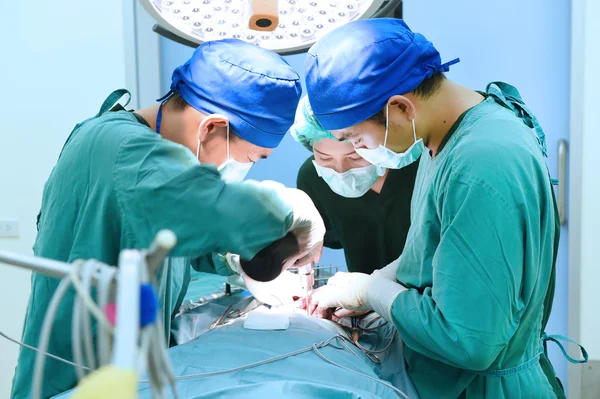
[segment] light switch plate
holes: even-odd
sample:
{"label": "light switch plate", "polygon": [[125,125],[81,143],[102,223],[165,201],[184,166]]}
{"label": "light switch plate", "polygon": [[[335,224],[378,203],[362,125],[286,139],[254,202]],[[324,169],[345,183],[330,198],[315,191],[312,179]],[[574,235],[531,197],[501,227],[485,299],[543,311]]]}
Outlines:
{"label": "light switch plate", "polygon": [[13,219],[0,219],[0,238],[7,237],[19,237],[19,225],[17,220]]}

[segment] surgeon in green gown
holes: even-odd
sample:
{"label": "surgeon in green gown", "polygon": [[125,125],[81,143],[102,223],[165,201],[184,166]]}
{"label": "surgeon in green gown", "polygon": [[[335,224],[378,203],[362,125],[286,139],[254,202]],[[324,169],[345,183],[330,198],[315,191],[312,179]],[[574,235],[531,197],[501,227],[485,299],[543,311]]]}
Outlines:
{"label": "surgeon in green gown", "polygon": [[[256,46],[232,39],[202,44],[187,62],[174,71],[170,93],[158,104],[132,113],[115,104],[127,91],[115,91],[105,102],[97,115],[77,125],[70,135],[45,186],[38,222],[38,233],[34,248],[35,255],[67,262],[83,259],[96,259],[110,265],[117,265],[119,251],[128,248],[147,248],[158,231],[169,228],[176,234],[178,241],[170,259],[158,271],[158,293],[167,332],[175,304],[187,287],[185,277],[191,259],[218,253],[233,253],[250,260],[262,249],[291,232],[296,236],[300,250],[298,257],[310,258],[317,252],[324,235],[323,223],[309,198],[299,190],[279,188],[255,182],[240,183],[252,164],[265,157],[277,146],[293,122],[301,91],[299,77],[279,55]],[[33,272],[31,293],[23,333],[23,343],[36,347],[45,312],[59,281]],[[71,340],[71,316],[74,294],[71,290],[60,306],[47,352],[72,361]],[[75,386],[76,376],[73,366],[48,358],[45,364],[42,398],[48,398]],[[10,398],[25,399],[31,396],[32,375],[36,353],[24,347],[20,353]]]}
{"label": "surgeon in green gown", "polygon": [[325,36],[310,49],[306,60],[307,91],[316,119],[340,140],[351,140],[357,153],[374,165],[399,169],[421,155],[411,206],[411,226],[400,260],[376,273],[338,273],[312,299],[315,314],[322,316],[327,309],[340,307],[356,311],[372,309],[394,324],[404,342],[407,368],[421,398],[564,398],[564,392],[545,353],[545,343],[556,338],[544,335],[554,293],[555,265],[560,229],[552,186],[545,160],[546,151],[544,133],[515,88],[503,83],[491,83],[484,92],[476,92],[448,80],[443,73],[458,59],[442,65],[438,51],[424,36],[412,32],[401,19],[377,19],[350,23]]}

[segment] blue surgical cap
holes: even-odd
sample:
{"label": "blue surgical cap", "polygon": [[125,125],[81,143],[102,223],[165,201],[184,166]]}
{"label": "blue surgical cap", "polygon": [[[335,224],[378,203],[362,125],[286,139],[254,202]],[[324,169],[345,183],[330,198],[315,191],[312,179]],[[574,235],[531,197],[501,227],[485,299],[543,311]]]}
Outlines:
{"label": "blue surgical cap", "polygon": [[188,61],[173,72],[170,91],[163,99],[176,91],[191,106],[201,112],[211,114],[218,113],[228,117],[232,132],[248,142],[261,147],[270,148],[277,147],[294,121],[295,112],[302,92],[299,76],[282,57],[271,51],[237,39],[225,39],[205,43],[199,46]]}
{"label": "blue surgical cap", "polygon": [[305,62],[307,91],[314,114],[324,128],[330,130],[347,128],[362,122],[381,111],[390,97],[405,94],[414,90],[426,79],[441,71],[447,71],[449,66],[456,63],[458,59],[442,65],[440,55],[431,42],[418,33],[413,33],[402,19],[381,18],[355,21],[344,25],[321,38],[309,51]]}

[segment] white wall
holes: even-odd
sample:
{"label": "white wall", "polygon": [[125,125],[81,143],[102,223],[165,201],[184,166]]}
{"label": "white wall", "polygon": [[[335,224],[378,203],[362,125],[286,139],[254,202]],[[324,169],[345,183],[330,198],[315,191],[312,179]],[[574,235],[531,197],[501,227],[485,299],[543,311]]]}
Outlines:
{"label": "white wall", "polygon": [[[35,222],[40,203],[43,186],[55,162],[66,137],[77,122],[96,113],[105,97],[114,89],[126,86],[126,68],[123,11],[123,0],[86,1],[70,0],[47,1],[9,1],[1,7],[3,17],[0,30],[0,218],[19,219],[21,233],[18,239],[0,239],[0,248],[30,254],[36,233]],[[0,329],[11,337],[20,338],[25,309],[30,287],[28,273],[0,264]],[[15,345],[0,338],[0,398],[8,398],[18,350]]]}
{"label": "white wall", "polygon": [[[598,47],[600,36],[600,3],[596,0],[572,0],[572,79],[570,165],[570,282],[569,335],[580,342],[584,343],[591,360],[600,361],[600,293],[598,286],[600,279],[600,258],[598,254],[600,215],[600,158],[597,153],[600,146],[600,99],[597,94],[600,89],[600,53]],[[580,398],[581,375],[582,367],[573,365],[569,371],[569,398]],[[572,355],[578,355],[578,351],[572,345],[570,349]]]}

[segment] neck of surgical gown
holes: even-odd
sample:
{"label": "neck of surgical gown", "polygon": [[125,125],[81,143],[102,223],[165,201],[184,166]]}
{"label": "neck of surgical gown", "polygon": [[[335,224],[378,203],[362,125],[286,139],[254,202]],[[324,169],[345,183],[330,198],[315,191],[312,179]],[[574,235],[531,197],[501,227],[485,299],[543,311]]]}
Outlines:
{"label": "neck of surgical gown", "polygon": [[558,234],[552,188],[544,158],[535,133],[511,112],[489,97],[465,114],[456,124],[443,149],[433,158],[426,152],[421,158],[411,206],[411,227],[397,273],[397,280],[410,289],[398,295],[392,305],[392,319],[407,346],[405,356],[410,375],[422,398],[555,398],[552,386],[541,367],[539,359],[545,300],[552,282],[556,238]]}

